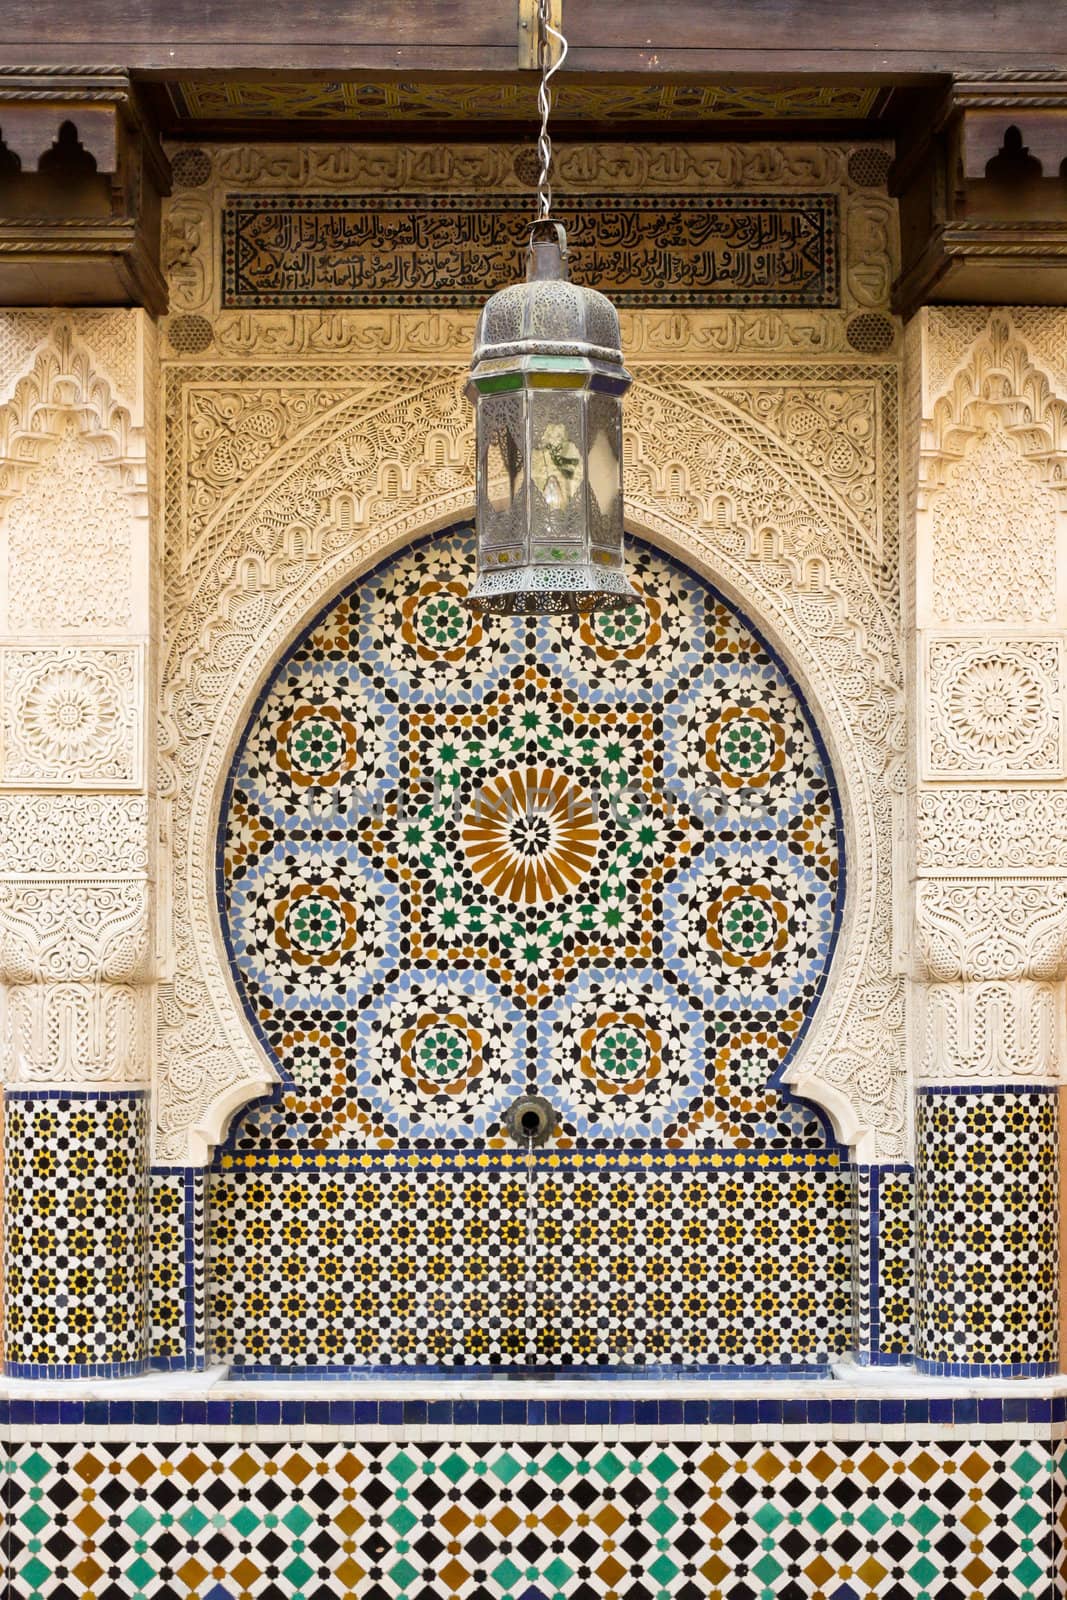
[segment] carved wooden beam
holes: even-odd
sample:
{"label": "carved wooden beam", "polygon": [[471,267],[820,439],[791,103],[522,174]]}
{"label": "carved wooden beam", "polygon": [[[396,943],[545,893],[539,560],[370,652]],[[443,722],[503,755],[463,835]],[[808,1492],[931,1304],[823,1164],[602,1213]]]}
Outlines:
{"label": "carved wooden beam", "polygon": [[903,143],[889,183],[900,204],[902,271],[894,290],[894,309],[907,317],[924,303],[1067,305],[1067,76],[1015,73],[978,81],[954,82],[927,125]]}
{"label": "carved wooden beam", "polygon": [[166,310],[167,293],[159,262],[160,202],[170,191],[170,167],[125,71],[113,68],[0,70],[0,305],[141,305],[156,315]]}

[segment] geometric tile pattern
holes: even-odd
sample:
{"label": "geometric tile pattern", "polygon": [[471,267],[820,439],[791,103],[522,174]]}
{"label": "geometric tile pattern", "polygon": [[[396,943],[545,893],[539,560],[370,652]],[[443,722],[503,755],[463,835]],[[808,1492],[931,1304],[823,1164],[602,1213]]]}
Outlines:
{"label": "geometric tile pattern", "polygon": [[276,1171],[238,1168],[211,1175],[208,1239],[211,1335],[214,1354],[242,1366],[581,1365],[672,1364],[742,1366],[818,1365],[852,1347],[851,1183],[840,1171],[587,1170],[560,1167],[532,1169]]}
{"label": "geometric tile pattern", "polygon": [[243,1113],[231,1149],[461,1149],[501,1143],[500,1114],[525,1085],[545,1093],[561,1111],[558,1149],[820,1149],[828,1142],[821,1117],[774,1086],[820,997],[837,928],[841,838],[828,764],[819,737],[783,665],[702,578],[634,540],[628,560],[648,606],[583,620],[473,618],[461,603],[474,545],[466,527],[399,553],[339,598],[286,655],[264,691],[238,749],[220,835],[220,903],[239,993],[285,1084],[280,1093]]}
{"label": "geometric tile pattern", "polygon": [[855,1168],[856,1198],[856,1272],[855,1279],[857,1347],[861,1360],[874,1365],[893,1365],[910,1358],[914,1348],[915,1261],[914,1172],[909,1166]]}
{"label": "geometric tile pattern", "polygon": [[925,1370],[986,1367],[1040,1373],[1057,1370],[1057,1093],[1047,1089],[923,1089],[917,1095],[917,1253],[919,1280],[916,1353]]}
{"label": "geometric tile pattern", "polygon": [[156,1369],[201,1368],[204,1363],[205,1337],[205,1285],[204,1256],[206,1174],[200,1169],[159,1169],[150,1174],[151,1229],[150,1234],[150,1364]]}
{"label": "geometric tile pattern", "polygon": [[8,1579],[14,1594],[40,1600],[93,1600],[180,1595],[209,1600],[518,1600],[930,1600],[1053,1600],[1053,1448],[1036,1442],[822,1443],[804,1440],[768,1443],[597,1442],[286,1444],[24,1444],[13,1449],[6,1489]]}
{"label": "geometric tile pattern", "polygon": [[147,1351],[147,1104],[144,1092],[9,1091],[5,1108],[5,1219],[4,1262],[7,1371],[20,1376],[113,1375],[141,1370]]}

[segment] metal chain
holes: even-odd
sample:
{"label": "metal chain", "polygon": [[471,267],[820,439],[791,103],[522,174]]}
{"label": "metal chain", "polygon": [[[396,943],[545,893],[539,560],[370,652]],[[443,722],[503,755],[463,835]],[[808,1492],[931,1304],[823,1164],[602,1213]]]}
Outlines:
{"label": "metal chain", "polygon": [[[541,166],[538,181],[538,221],[548,220],[551,212],[552,190],[550,179],[552,156],[552,142],[548,132],[548,124],[551,107],[550,80],[563,64],[568,50],[567,38],[550,22],[550,0],[539,0],[538,18],[541,79],[538,92],[538,105],[541,115],[541,126],[538,144]],[[557,59],[550,64],[551,49],[549,36],[559,42],[560,50]]]}

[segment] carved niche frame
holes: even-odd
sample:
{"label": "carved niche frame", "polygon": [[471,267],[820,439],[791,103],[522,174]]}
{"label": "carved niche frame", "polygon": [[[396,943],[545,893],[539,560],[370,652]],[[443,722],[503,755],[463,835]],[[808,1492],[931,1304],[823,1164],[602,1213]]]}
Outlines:
{"label": "carved niche frame", "polygon": [[[473,420],[460,392],[473,318],[437,313],[288,314],[264,317],[265,348],[256,360],[255,318],[226,316],[203,290],[193,298],[219,334],[216,357],[175,353],[165,363],[167,401],[165,643],[160,706],[160,814],[170,881],[160,921],[170,930],[158,999],[155,1162],[204,1164],[238,1109],[264,1092],[276,1077],[238,999],[222,937],[213,875],[220,808],[234,751],[255,699],[281,654],[334,595],[405,544],[473,515]],[[628,350],[636,381],[625,406],[627,527],[697,570],[747,613],[781,653],[813,710],[827,745],[841,800],[847,877],[844,916],[825,993],[785,1079],[795,1091],[826,1109],[838,1137],[862,1161],[902,1159],[909,1143],[903,976],[893,939],[894,869],[904,778],[905,721],[899,592],[898,361],[847,351],[844,312],[770,313],[633,311],[626,316]],[[243,466],[192,480],[216,445],[224,454],[246,412],[273,438]],[[771,186],[843,187],[846,152],[825,147],[789,175],[776,166]],[[767,150],[755,147],[692,157],[719,163],[766,184]],[[796,417],[806,405],[838,448],[835,462],[821,457]],[[278,169],[258,171],[248,152],[224,153],[243,181],[278,182]],[[327,328],[348,361],[312,350],[312,327]],[[841,468],[842,438],[853,440],[854,467]],[[441,341],[427,353],[427,331]]]}
{"label": "carved niche frame", "polygon": [[[628,527],[699,571],[740,606],[777,645],[814,709],[842,795],[848,880],[842,930],[826,993],[786,1080],[828,1111],[839,1138],[865,1159],[899,1157],[904,1139],[903,983],[892,967],[892,821],[901,772],[900,666],[896,622],[845,508],[804,462],[728,402],[688,392],[680,373],[639,373],[628,417]],[[362,384],[348,403],[317,419],[303,436],[298,468],[273,461],[230,507],[230,537],[206,563],[182,613],[165,668],[162,695],[164,769],[171,775],[167,811],[173,864],[173,967],[161,993],[157,1161],[205,1161],[235,1111],[274,1081],[274,1075],[244,1016],[225,954],[215,897],[214,864],[219,811],[234,749],[260,688],[282,653],[331,596],[407,542],[472,516],[470,419],[450,418],[451,428],[426,435],[423,407],[440,408],[456,394],[455,374],[405,367],[401,386],[410,392],[379,407],[397,421],[367,414]],[[285,523],[272,508],[295,470],[328,486],[340,453],[352,457],[375,425],[388,437],[387,459],[371,463],[377,481],[364,492],[336,487],[322,499],[320,520]],[[773,521],[757,512],[770,476],[780,514]],[[405,410],[411,415],[405,436],[395,429]],[[765,385],[781,388],[781,379],[764,369]],[[450,462],[440,462],[442,438],[448,438]],[[728,491],[719,468],[732,459]]]}

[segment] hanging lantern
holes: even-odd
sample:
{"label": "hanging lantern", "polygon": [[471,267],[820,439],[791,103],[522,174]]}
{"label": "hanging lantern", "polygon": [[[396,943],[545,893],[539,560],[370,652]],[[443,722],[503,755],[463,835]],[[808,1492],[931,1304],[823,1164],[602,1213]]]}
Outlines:
{"label": "hanging lantern", "polygon": [[477,514],[478,573],[467,602],[473,611],[518,614],[616,609],[639,600],[626,575],[623,556],[623,517],[621,397],[632,382],[622,363],[617,312],[604,295],[568,282],[565,232],[551,222],[531,235],[527,282],[501,291],[488,300],[479,320],[468,393],[476,408]]}
{"label": "hanging lantern", "polygon": [[[527,250],[527,281],[495,293],[484,306],[477,326],[471,372],[466,391],[476,410],[476,485],[477,577],[466,603],[474,613],[539,614],[621,609],[642,601],[626,576],[623,552],[623,511],[621,398],[632,381],[623,364],[617,311],[604,294],[569,282],[565,229],[551,218],[548,80],[566,55],[566,41],[548,22],[546,0],[539,8],[542,65],[539,212]],[[562,54],[549,66],[548,34],[560,40]]]}

